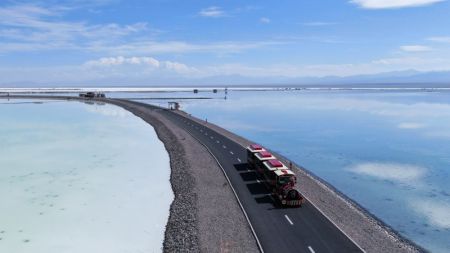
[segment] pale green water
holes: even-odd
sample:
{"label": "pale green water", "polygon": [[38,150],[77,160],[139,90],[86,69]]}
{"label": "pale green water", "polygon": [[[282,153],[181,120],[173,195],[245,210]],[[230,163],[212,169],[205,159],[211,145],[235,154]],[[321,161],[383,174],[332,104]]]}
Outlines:
{"label": "pale green water", "polygon": [[52,102],[41,104],[26,103],[16,104],[23,101],[0,101],[0,252],[160,252],[173,195],[169,180],[170,175],[169,158],[162,143],[158,139],[152,127],[125,110],[111,105],[91,105],[75,102]]}

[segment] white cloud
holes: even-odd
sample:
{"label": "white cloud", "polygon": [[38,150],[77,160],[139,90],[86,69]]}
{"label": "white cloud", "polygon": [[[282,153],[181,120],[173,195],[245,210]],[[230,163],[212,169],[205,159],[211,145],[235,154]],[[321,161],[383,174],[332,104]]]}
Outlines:
{"label": "white cloud", "polygon": [[377,178],[382,179],[407,183],[409,182],[416,181],[421,178],[424,174],[426,170],[425,168],[412,165],[405,164],[389,163],[361,163],[363,164],[358,164],[346,169],[355,173],[370,176]]}
{"label": "white cloud", "polygon": [[182,63],[169,61],[165,61],[164,63],[166,69],[173,70],[178,73],[183,74],[191,74],[197,71],[196,70],[196,69],[188,66]]}
{"label": "white cloud", "polygon": [[107,38],[109,42],[119,41],[123,38],[128,36],[140,34],[144,32],[151,33],[147,23],[138,23],[126,25],[121,25],[113,23],[94,25],[87,24],[86,22],[69,22],[60,20],[70,9],[63,6],[55,7],[45,7],[27,4],[0,7],[0,34],[2,38],[7,39],[8,42],[3,42],[0,49],[0,52],[21,51],[53,50],[64,49],[79,49],[86,48],[88,44],[99,43]]}
{"label": "white cloud", "polygon": [[222,17],[226,16],[224,11],[219,7],[215,6],[212,6],[201,10],[199,13],[200,16],[205,17],[210,17],[215,18]]}
{"label": "white cloud", "polygon": [[398,128],[403,129],[419,129],[424,127],[425,125],[420,123],[410,122],[403,122],[398,125]]}
{"label": "white cloud", "polygon": [[260,22],[266,24],[270,23],[271,21],[269,18],[263,17],[261,19],[260,17]]}
{"label": "white cloud", "polygon": [[[246,50],[279,44],[281,42],[265,41],[246,42],[232,41],[225,41],[206,43],[191,43],[183,41],[158,41],[153,37],[161,32],[149,27],[148,23],[140,22],[132,24],[120,25],[115,23],[99,24],[91,24],[84,22],[66,21],[61,19],[72,9],[63,7],[46,7],[34,5],[23,5],[0,7],[0,37],[5,38],[0,43],[0,53],[33,51],[52,50],[73,50],[98,52],[109,55],[139,55],[152,54],[206,52],[220,54],[236,53]],[[226,15],[219,7],[212,7],[204,10],[204,15],[214,17]]]}
{"label": "white cloud", "polygon": [[450,36],[443,36],[439,37],[431,37],[427,39],[427,40],[435,42],[448,43],[450,43]]}
{"label": "white cloud", "polygon": [[427,46],[419,45],[404,45],[406,46],[401,46],[400,49],[407,52],[421,52],[430,51],[433,49]]}
{"label": "white cloud", "polygon": [[446,0],[352,0],[349,2],[357,5],[363,8],[370,9],[389,9],[400,8],[411,7],[424,6],[444,1]]}
{"label": "white cloud", "polygon": [[450,229],[450,204],[446,202],[442,202],[429,200],[424,200],[416,199],[413,201],[411,201],[412,208],[422,215],[425,216],[428,221],[435,226],[446,229]]}
{"label": "white cloud", "polygon": [[[418,71],[429,71],[450,70],[450,60],[445,58],[423,57],[414,57],[408,56],[406,57],[384,58],[372,61],[371,64],[374,70],[378,67],[387,66],[396,66],[400,67],[404,70],[405,69],[414,69]],[[392,69],[392,67],[390,71],[397,70],[401,69]]]}
{"label": "white cloud", "polygon": [[219,54],[239,53],[245,50],[255,49],[283,44],[283,42],[271,41],[241,42],[230,41],[218,42],[199,44],[195,44],[182,41],[141,41],[137,42],[133,42],[121,44],[110,45],[100,44],[96,44],[89,46],[88,50],[109,53],[113,52],[116,54],[128,55],[133,54],[133,55],[175,53],[186,53],[205,52]]}
{"label": "white cloud", "polygon": [[107,57],[101,58],[97,60],[92,60],[85,63],[86,66],[110,66],[127,64],[142,65],[140,64],[148,65],[152,67],[159,68],[160,66],[160,62],[154,58],[150,57],[131,57],[127,58],[122,56],[117,56],[119,57]]}
{"label": "white cloud", "polygon": [[[115,57],[105,57],[95,60],[91,60],[84,63],[84,66],[90,68],[95,67],[99,68],[106,67],[134,66],[141,67],[150,68],[154,70],[166,71],[166,70],[175,72],[179,74],[197,74],[198,70],[185,64],[177,62],[171,61],[160,61],[152,57],[128,57],[119,56]],[[124,75],[125,73],[133,70],[127,69],[123,70]],[[148,73],[143,72],[144,75]]]}

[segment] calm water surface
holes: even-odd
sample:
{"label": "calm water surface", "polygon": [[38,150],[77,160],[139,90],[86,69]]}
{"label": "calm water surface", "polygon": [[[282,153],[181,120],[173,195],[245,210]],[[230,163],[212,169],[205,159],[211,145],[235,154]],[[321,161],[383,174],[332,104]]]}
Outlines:
{"label": "calm water surface", "polygon": [[75,102],[59,102],[55,101],[36,104],[31,101],[0,99],[0,252],[160,252],[173,195],[169,180],[170,175],[169,158],[167,153],[151,127],[143,121],[123,109],[109,105],[91,105]]}
{"label": "calm water surface", "polygon": [[[224,94],[218,94],[215,99],[210,100],[182,101],[182,109],[198,117],[215,123],[241,135],[260,143],[282,154],[316,174],[350,197],[405,236],[422,246],[434,252],[450,252],[450,186],[449,182],[450,166],[450,93],[362,92],[267,91],[265,92],[229,92],[227,100],[221,99]],[[165,105],[165,101],[159,101],[159,105]]]}

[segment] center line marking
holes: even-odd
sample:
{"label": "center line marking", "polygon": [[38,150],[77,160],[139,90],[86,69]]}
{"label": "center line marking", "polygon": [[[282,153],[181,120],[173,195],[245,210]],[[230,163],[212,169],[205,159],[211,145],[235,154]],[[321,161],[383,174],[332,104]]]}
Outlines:
{"label": "center line marking", "polygon": [[241,163],[241,159],[237,158],[238,162]]}
{"label": "center line marking", "polygon": [[[258,179],[255,180],[259,183],[260,183],[262,182]],[[249,169],[248,171],[250,171]]]}
{"label": "center line marking", "polygon": [[315,252],[311,246],[308,246],[308,250],[309,249],[311,253],[315,253]]}
{"label": "center line marking", "polygon": [[214,139],[214,137],[212,136],[209,137],[212,139]]}
{"label": "center line marking", "polygon": [[220,143],[220,141],[218,140],[215,142]]}
{"label": "center line marking", "polygon": [[226,149],[226,147],[227,146],[223,145],[223,148]]}
{"label": "center line marking", "polygon": [[294,225],[294,224],[287,215],[284,215],[288,222],[292,225]]}
{"label": "center line marking", "polygon": [[234,154],[231,150],[230,153],[231,155],[235,155]]}

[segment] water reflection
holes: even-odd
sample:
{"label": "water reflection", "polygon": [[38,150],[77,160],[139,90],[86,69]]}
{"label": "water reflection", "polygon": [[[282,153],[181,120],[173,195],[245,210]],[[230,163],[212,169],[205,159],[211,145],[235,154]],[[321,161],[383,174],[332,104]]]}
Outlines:
{"label": "water reflection", "polygon": [[170,205],[173,197],[169,181],[170,176],[169,157],[163,145],[149,126],[143,121],[126,111],[115,106],[96,103],[92,105],[77,102],[45,103],[37,105],[28,101],[12,100],[20,103],[9,105],[0,105],[0,192],[1,199],[0,210],[0,252],[59,252],[64,249],[74,252],[157,252],[161,250],[165,227],[168,218]]}
{"label": "water reflection", "polygon": [[229,92],[227,100],[189,101],[181,101],[182,109],[200,118],[206,118],[210,121],[271,148],[297,162],[336,187],[407,237],[435,252],[450,252],[450,188],[448,184],[450,163],[450,93],[441,92],[418,93],[402,92],[347,92],[267,91],[265,92]]}

